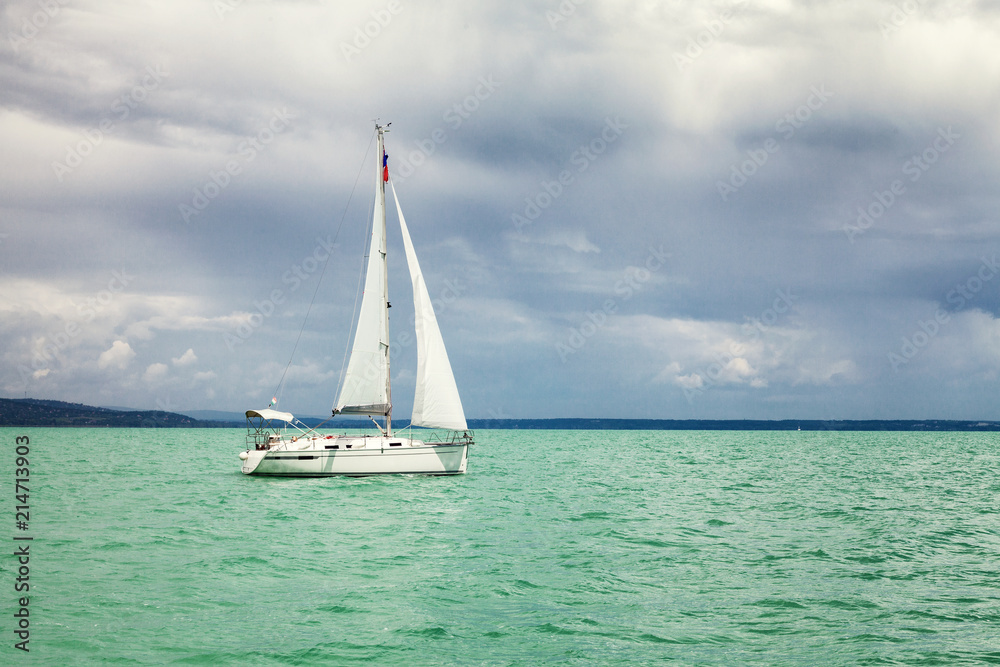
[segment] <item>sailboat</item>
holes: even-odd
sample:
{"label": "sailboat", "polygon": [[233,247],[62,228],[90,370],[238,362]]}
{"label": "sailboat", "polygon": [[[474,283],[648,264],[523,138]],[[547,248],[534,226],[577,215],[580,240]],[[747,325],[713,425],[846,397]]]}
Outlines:
{"label": "sailboat", "polygon": [[[377,433],[358,435],[323,435],[296,422],[293,414],[268,408],[246,411],[247,423],[246,451],[240,453],[244,475],[308,477],[402,474],[452,475],[466,473],[469,449],[474,442],[474,434],[468,428],[454,375],[400,205],[389,175],[383,137],[389,127],[376,124],[378,167],[372,227],[362,300],[349,359],[332,415],[365,415],[376,425]],[[417,353],[416,386],[409,433],[405,438],[392,431],[386,230],[386,184],[393,194],[413,291]],[[436,429],[428,440],[415,439],[413,427]]]}

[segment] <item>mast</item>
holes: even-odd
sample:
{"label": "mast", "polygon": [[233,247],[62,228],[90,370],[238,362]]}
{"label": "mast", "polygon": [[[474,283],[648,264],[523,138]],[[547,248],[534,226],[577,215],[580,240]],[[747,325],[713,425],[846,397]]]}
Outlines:
{"label": "mast", "polygon": [[383,299],[384,329],[386,336],[385,345],[386,395],[389,406],[386,416],[386,423],[385,436],[391,436],[391,383],[389,322],[388,309],[389,305],[388,294],[388,284],[386,232],[386,201],[385,184],[388,178],[387,158],[384,146],[384,133],[389,131],[387,126],[382,126],[376,123],[377,136],[378,174],[377,180],[382,236],[380,253],[383,275]]}

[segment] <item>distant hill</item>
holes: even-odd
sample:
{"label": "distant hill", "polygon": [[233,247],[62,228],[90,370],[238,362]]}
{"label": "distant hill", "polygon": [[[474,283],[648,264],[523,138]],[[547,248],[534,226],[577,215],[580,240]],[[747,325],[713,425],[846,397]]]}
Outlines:
{"label": "distant hill", "polygon": [[[243,425],[246,419],[245,412],[234,412],[211,410],[192,410],[181,413],[195,419],[205,421],[222,421],[236,423]],[[311,426],[322,421],[329,419],[329,416],[324,417],[316,416],[302,416],[295,414],[296,418],[306,424]]]}
{"label": "distant hill", "polygon": [[[560,419],[468,419],[469,429],[630,430],[701,430],[870,431],[1000,431],[1000,422],[988,421],[924,420],[685,420],[564,418]],[[31,399],[0,399],[0,426],[57,426],[191,428],[229,428],[246,426],[243,413],[215,411],[192,411],[189,415],[160,411],[138,411],[95,407],[58,401]],[[328,428],[349,429],[362,428],[371,424],[368,420],[346,419],[341,417],[329,424]],[[302,417],[300,421],[310,427],[329,421],[328,417]],[[397,429],[406,427],[410,420],[400,419],[392,422]]]}
{"label": "distant hill", "polygon": [[109,409],[59,401],[32,399],[8,399],[0,398],[0,426],[119,427],[184,428],[231,427],[243,424],[197,420],[185,415],[162,411],[134,411]]}
{"label": "distant hill", "polygon": [[245,422],[245,414],[240,412],[233,412],[213,410],[193,410],[180,413],[197,420],[206,421],[221,421],[226,422],[241,423]]}

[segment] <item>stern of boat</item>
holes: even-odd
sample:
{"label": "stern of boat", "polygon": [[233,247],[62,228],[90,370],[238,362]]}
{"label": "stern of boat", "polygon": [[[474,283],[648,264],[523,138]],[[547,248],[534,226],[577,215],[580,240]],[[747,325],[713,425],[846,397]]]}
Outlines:
{"label": "stern of boat", "polygon": [[240,458],[242,462],[241,472],[248,475],[253,474],[263,460],[267,453],[267,449],[253,450],[249,449],[240,453]]}

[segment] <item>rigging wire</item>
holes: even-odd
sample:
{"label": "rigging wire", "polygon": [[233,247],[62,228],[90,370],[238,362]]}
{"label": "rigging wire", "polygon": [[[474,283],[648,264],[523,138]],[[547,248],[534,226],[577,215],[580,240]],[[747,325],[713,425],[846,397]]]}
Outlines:
{"label": "rigging wire", "polygon": [[[277,404],[284,381],[293,359],[316,298],[332,253],[328,253],[324,263],[301,327],[288,362],[280,378],[273,395],[272,405]],[[333,245],[337,241],[347,215],[348,210],[367,161],[367,156],[370,152],[374,137],[374,133],[368,146],[363,160],[349,197],[333,240]]]}

